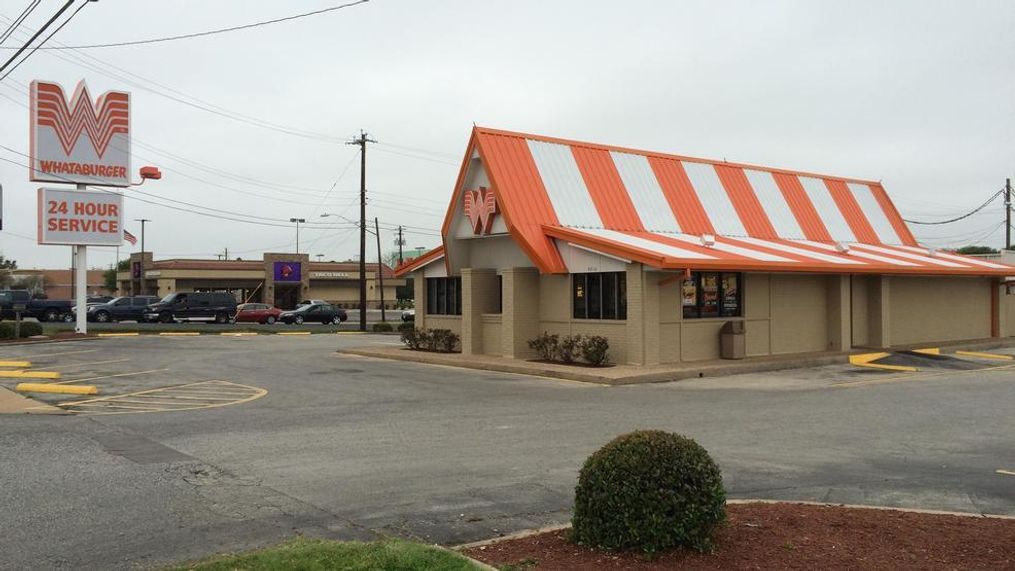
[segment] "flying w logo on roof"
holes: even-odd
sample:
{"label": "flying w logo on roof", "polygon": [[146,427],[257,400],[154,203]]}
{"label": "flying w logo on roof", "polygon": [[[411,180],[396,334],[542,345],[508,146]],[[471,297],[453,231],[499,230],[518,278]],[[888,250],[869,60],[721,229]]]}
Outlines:
{"label": "flying w logo on roof", "polygon": [[129,93],[112,91],[103,94],[93,103],[85,82],[79,82],[69,103],[61,86],[56,83],[35,82],[34,94],[37,98],[37,125],[50,127],[54,130],[65,153],[70,155],[82,133],[86,133],[97,156],[101,159],[114,135],[120,133],[127,134],[129,129]]}

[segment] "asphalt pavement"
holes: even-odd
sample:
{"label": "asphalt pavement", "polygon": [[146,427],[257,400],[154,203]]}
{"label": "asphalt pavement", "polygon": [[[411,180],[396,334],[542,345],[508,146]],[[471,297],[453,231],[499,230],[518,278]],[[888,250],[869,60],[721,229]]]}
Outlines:
{"label": "asphalt pavement", "polygon": [[[569,520],[576,473],[589,454],[616,435],[639,428],[671,429],[699,440],[719,461],[730,497],[811,500],[1015,515],[1015,463],[1015,368],[990,360],[971,370],[944,369],[903,374],[837,366],[646,385],[616,387],[345,356],[333,352],[340,346],[398,343],[396,337],[371,335],[134,337],[0,348],[0,357],[33,359],[39,368],[60,368],[66,381],[96,384],[113,406],[68,405],[83,397],[48,396],[46,402],[79,411],[71,415],[0,415],[0,568],[123,568],[148,567],[276,542],[300,533],[310,536],[360,538],[394,535],[452,544]],[[204,399],[202,408],[183,408],[186,399]]]}

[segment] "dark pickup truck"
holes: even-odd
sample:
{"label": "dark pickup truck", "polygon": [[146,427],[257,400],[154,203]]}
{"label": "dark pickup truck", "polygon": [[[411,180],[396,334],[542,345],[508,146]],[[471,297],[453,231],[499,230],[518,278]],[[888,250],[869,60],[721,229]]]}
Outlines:
{"label": "dark pickup truck", "polygon": [[9,290],[0,292],[0,319],[15,319],[16,315],[15,306],[24,307],[20,310],[22,317],[33,317],[42,322],[49,321],[59,321],[70,322],[74,320],[74,316],[72,312],[72,302],[68,300],[45,300],[31,299],[30,293],[26,290]]}

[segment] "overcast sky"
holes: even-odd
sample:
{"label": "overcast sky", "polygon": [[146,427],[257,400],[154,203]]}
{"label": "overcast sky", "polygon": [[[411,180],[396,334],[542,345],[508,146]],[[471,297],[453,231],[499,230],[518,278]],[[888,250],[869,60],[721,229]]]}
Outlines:
{"label": "overcast sky", "polygon": [[[336,217],[320,218],[326,212],[355,217],[359,176],[355,148],[333,141],[288,135],[173,101],[168,96],[283,126],[347,140],[363,128],[379,143],[368,148],[369,215],[385,225],[409,225],[408,248],[434,246],[472,124],[681,154],[881,180],[905,217],[932,220],[956,216],[982,203],[1015,173],[1015,1],[962,2],[901,1],[793,2],[371,0],[366,4],[308,18],[225,34],[149,45],[36,54],[0,84],[0,145],[28,153],[27,85],[33,78],[57,81],[69,90],[83,77],[94,95],[110,89],[131,90],[134,166],[159,165],[165,177],[139,189],[152,195],[237,215],[276,219],[300,217],[338,227],[300,229],[300,250],[329,259],[351,259],[359,252],[354,229]],[[90,4],[53,39],[64,45],[94,44],[182,34],[276,18],[340,4],[336,1],[172,0],[103,0]],[[230,257],[259,258],[262,251],[293,251],[294,228],[253,225],[183,212],[129,198],[160,201],[127,191],[127,219],[148,218],[146,248],[164,257],[213,257],[228,247]],[[0,250],[24,267],[69,266],[69,247],[35,245],[35,185],[27,180],[27,169],[0,161],[4,200]],[[1003,204],[999,201],[962,223],[913,228],[918,238],[933,245],[1003,244]],[[35,30],[64,0],[44,0],[23,29]],[[0,16],[13,19],[30,0],[0,0]],[[109,265],[116,257],[112,248],[91,248],[90,265]],[[0,148],[0,158],[26,163],[23,157]],[[393,249],[393,233],[382,230],[383,249]],[[140,225],[129,221],[126,228],[139,236]]]}

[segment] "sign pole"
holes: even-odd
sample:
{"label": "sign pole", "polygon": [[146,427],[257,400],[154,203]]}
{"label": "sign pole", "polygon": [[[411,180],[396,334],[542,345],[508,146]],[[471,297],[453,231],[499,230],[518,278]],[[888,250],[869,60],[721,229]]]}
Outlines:
{"label": "sign pole", "polygon": [[[87,334],[87,246],[83,245],[76,246],[75,261],[75,274],[74,279],[75,283],[76,305],[76,319],[75,332],[79,334]],[[78,191],[86,191],[87,187],[83,184],[76,184]]]}

